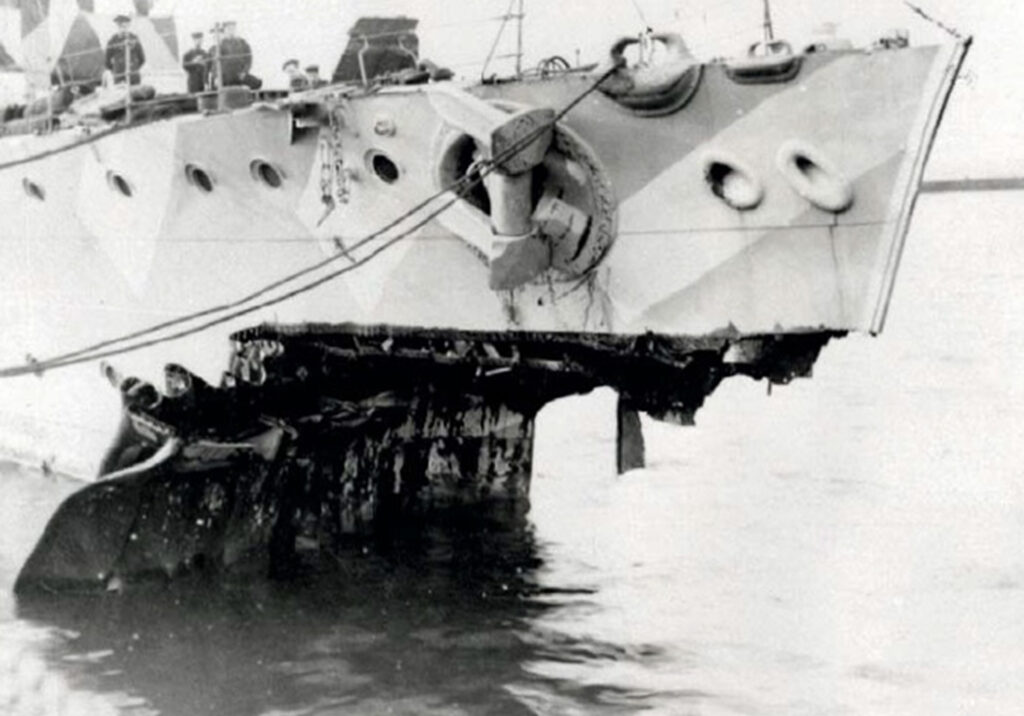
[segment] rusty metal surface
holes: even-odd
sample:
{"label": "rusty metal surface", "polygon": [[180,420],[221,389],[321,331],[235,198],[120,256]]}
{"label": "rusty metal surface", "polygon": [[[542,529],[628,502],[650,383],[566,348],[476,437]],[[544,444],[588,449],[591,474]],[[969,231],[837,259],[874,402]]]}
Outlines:
{"label": "rusty metal surface", "polygon": [[[167,365],[164,391],[141,390],[135,378],[122,382],[125,418],[109,454],[107,478],[71,496],[57,512],[19,578],[18,591],[118,588],[126,580],[155,574],[170,576],[195,567],[226,568],[249,556],[266,563],[272,571],[288,572],[302,550],[329,554],[351,536],[389,529],[417,516],[452,509],[528,508],[535,415],[550,400],[604,386],[615,388],[633,417],[631,448],[643,447],[635,411],[686,425],[721,380],[738,373],[782,383],[808,374],[822,347],[836,334],[828,332],[747,338],[724,334],[694,338],[680,337],[449,331],[346,325],[264,326],[234,334],[231,361],[221,386],[211,386],[179,365]],[[642,453],[633,450],[628,463],[641,465]]]}

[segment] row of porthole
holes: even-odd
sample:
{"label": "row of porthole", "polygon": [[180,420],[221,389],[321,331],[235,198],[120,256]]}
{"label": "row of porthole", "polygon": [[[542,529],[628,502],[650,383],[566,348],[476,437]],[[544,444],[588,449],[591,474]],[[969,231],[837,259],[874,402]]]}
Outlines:
{"label": "row of porthole", "polygon": [[[283,184],[284,174],[280,169],[265,160],[257,159],[250,164],[250,173],[253,179],[272,189],[280,188]],[[398,180],[400,173],[396,164],[386,155],[378,151],[371,151],[367,157],[367,163],[377,177],[385,183],[391,184]],[[205,193],[213,192],[214,181],[211,175],[203,168],[195,164],[188,164],[185,168],[186,179],[191,184]]]}
{"label": "row of porthole", "polygon": [[[271,189],[278,189],[284,184],[284,172],[279,168],[265,159],[255,159],[250,164],[250,173],[253,179]],[[369,166],[380,180],[390,185],[399,179],[400,173],[398,167],[389,157],[379,152],[371,152],[367,159]],[[204,193],[212,193],[215,186],[214,178],[209,171],[196,163],[189,163],[183,168],[187,182]],[[108,187],[125,197],[130,198],[135,193],[132,184],[122,174],[109,170],[106,175]],[[28,196],[39,201],[45,201],[45,190],[37,183],[26,177],[23,181],[23,188]]]}
{"label": "row of porthole", "polygon": [[[275,165],[264,159],[256,159],[251,162],[249,167],[251,176],[253,180],[271,189],[277,189],[282,187],[284,183],[284,172]],[[204,167],[190,162],[184,167],[185,176],[188,183],[204,193],[212,193],[216,184],[213,177]]]}
{"label": "row of porthole", "polygon": [[[854,197],[852,185],[823,153],[805,142],[793,140],[783,144],[776,156],[776,167],[798,194],[818,208],[833,213],[842,213],[852,205]],[[712,192],[731,207],[740,211],[747,211],[757,208],[763,200],[765,191],[762,183],[753,171],[740,161],[724,152],[712,151],[705,155],[703,163],[705,180]]]}
{"label": "row of porthole", "polygon": [[[283,171],[266,160],[256,159],[250,165],[250,172],[253,179],[272,189],[280,188],[284,181]],[[204,193],[211,193],[214,189],[215,183],[213,177],[207,170],[196,164],[188,163],[184,169],[187,182]],[[133,184],[123,175],[110,169],[106,174],[107,184],[112,190],[127,198],[133,197],[134,191]],[[45,202],[46,194],[43,186],[25,176],[22,182],[25,193],[31,198]]]}
{"label": "row of porthole", "polygon": [[[284,172],[278,167],[265,159],[256,159],[251,162],[249,168],[252,179],[270,189],[277,189],[282,187],[284,183]],[[184,171],[187,182],[192,186],[204,193],[212,193],[215,187],[215,181],[211,173],[200,165],[193,163],[185,164]]]}

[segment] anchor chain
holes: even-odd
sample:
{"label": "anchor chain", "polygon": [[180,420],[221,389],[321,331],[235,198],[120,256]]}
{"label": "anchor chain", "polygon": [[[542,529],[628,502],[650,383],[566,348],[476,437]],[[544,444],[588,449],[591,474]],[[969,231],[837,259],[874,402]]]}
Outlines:
{"label": "anchor chain", "polygon": [[329,114],[328,133],[321,133],[320,144],[320,157],[321,163],[320,180],[321,200],[325,208],[325,212],[318,223],[319,227],[339,205],[347,204],[349,200],[349,174],[344,164],[342,134],[343,122],[340,108],[335,107]]}

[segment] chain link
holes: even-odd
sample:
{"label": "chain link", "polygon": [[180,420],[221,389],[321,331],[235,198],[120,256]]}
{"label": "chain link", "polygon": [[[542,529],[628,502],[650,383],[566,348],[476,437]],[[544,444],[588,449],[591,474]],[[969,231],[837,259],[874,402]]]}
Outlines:
{"label": "chain link", "polygon": [[333,107],[329,113],[329,125],[327,133],[321,133],[320,144],[320,155],[321,163],[320,180],[321,200],[325,207],[325,213],[318,223],[318,227],[340,205],[349,203],[348,173],[344,165],[342,134],[344,121],[339,107]]}

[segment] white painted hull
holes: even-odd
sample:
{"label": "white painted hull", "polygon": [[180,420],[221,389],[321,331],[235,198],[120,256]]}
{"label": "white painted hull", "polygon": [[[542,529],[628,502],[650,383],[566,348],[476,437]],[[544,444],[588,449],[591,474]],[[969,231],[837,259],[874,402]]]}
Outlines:
{"label": "white painted hull", "polygon": [[[748,87],[734,84],[720,66],[709,66],[691,104],[667,118],[639,119],[596,92],[566,117],[563,123],[595,153],[615,192],[617,236],[607,256],[583,283],[554,275],[508,293],[488,289],[486,260],[459,233],[473,221],[471,207],[457,206],[354,272],[302,295],[200,333],[111,359],[121,371],[159,382],[165,363],[178,362],[215,383],[227,364],[230,332],[263,321],[388,323],[436,328],[502,329],[695,335],[734,329],[744,334],[881,329],[920,177],[963,47],[808,57],[800,75],[789,84]],[[44,359],[182,315],[232,301],[288,274],[337,254],[337,238],[348,246],[437,191],[436,142],[445,129],[428,87],[391,89],[350,102],[343,160],[352,171],[349,201],[324,217],[317,131],[295,136],[289,108],[257,107],[228,114],[180,117],[120,132],[97,141],[0,171],[0,327],[0,366],[24,363],[27,355]],[[80,475],[91,475],[119,418],[119,397],[92,364],[0,381],[0,446],[12,456]],[[780,147],[794,138],[815,146],[849,179],[855,199],[849,210],[837,215],[815,207],[789,185],[776,166]],[[739,158],[764,185],[764,199],[756,209],[738,213],[707,189],[703,170],[709,151]],[[570,77],[473,89],[474,94],[558,110],[586,88],[593,78]],[[83,139],[78,134],[61,133],[0,139],[0,165]],[[401,179],[390,186],[373,175],[364,158],[377,149],[396,159]],[[262,186],[249,170],[257,158],[273,162],[285,179],[278,190]],[[200,164],[215,181],[207,194],[188,183],[183,168]],[[133,196],[125,197],[108,184],[110,171],[127,179]],[[397,125],[390,137],[373,131],[382,116]],[[26,195],[25,180],[43,188],[45,200]]]}

